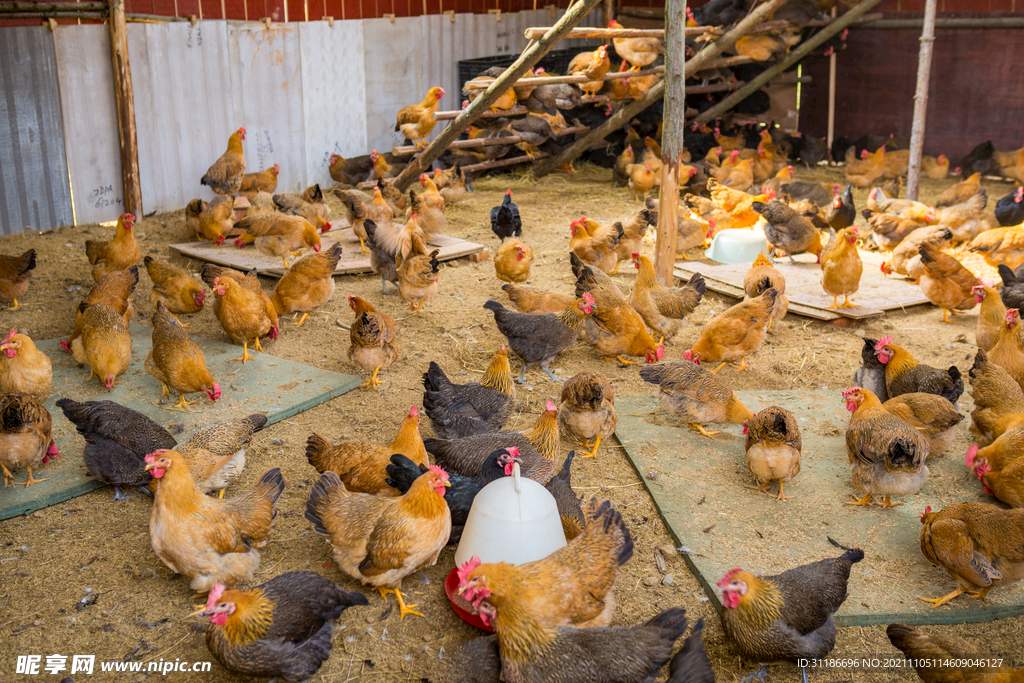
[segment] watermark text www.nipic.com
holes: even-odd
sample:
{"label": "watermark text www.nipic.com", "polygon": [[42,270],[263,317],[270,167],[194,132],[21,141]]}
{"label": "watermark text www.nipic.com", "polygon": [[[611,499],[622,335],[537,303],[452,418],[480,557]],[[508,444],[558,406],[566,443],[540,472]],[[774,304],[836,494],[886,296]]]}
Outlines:
{"label": "watermark text www.nipic.com", "polygon": [[211,672],[211,661],[186,661],[161,659],[147,662],[101,661],[97,663],[95,655],[74,655],[70,657],[58,654],[51,655],[17,655],[15,674],[32,675],[64,675],[104,673],[137,673],[146,672],[166,675],[173,673]]}
{"label": "watermark text www.nipic.com", "polygon": [[972,658],[912,658],[880,656],[810,659],[799,659],[796,665],[812,669],[887,669],[885,670],[912,668],[923,669],[952,669],[964,671],[985,671],[991,668],[997,668],[1003,665],[1004,659],[996,657]]}

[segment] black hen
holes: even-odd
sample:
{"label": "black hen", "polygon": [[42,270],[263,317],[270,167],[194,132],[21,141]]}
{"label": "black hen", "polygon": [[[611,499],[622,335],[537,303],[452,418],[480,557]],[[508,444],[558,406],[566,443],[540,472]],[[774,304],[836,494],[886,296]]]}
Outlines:
{"label": "black hen", "polygon": [[496,301],[488,300],[483,307],[493,312],[497,328],[507,339],[511,350],[523,361],[523,368],[518,381],[525,384],[525,370],[532,365],[539,365],[553,381],[562,381],[552,373],[548,366],[557,354],[569,347],[576,341],[584,318],[579,312],[591,313],[591,310],[584,301],[578,306],[574,303],[558,314],[550,313],[535,315],[520,313],[507,309]]}
{"label": "black hen", "polygon": [[512,202],[510,188],[506,193],[501,205],[492,208],[490,212],[491,228],[493,233],[501,240],[522,235],[522,223],[520,218],[518,206]]}
{"label": "black hen", "polygon": [[690,634],[683,643],[683,647],[672,659],[669,665],[669,676],[668,683],[715,683],[715,677],[708,657],[703,645],[702,634],[704,623],[703,618],[697,622]]}
{"label": "black hen", "polygon": [[[444,497],[451,514],[452,527],[448,545],[455,544],[459,542],[474,499],[482,488],[493,481],[505,476],[511,475],[513,463],[521,460],[516,448],[502,448],[491,453],[484,461],[479,475],[475,477],[467,477],[454,473],[449,473],[450,488],[446,491]],[[418,465],[404,455],[394,454],[386,468],[387,474],[386,483],[404,494],[420,475],[428,471],[426,466]]]}
{"label": "black hen", "polygon": [[437,436],[443,439],[451,439],[501,430],[512,416],[516,397],[514,383],[507,380],[510,376],[506,352],[503,348],[495,355],[481,383],[453,384],[438,363],[431,361],[427,372],[423,374],[424,393],[423,398],[424,410],[430,420]]}
{"label": "black hen", "polygon": [[586,520],[579,501],[571,487],[571,467],[575,454],[575,450],[569,452],[560,471],[556,474],[545,484],[545,488],[551,493],[556,503],[566,540],[570,541],[584,532],[586,525]]}
{"label": "black hen", "polygon": [[862,351],[862,366],[855,371],[853,378],[853,385],[861,387],[874,393],[883,404],[888,399],[885,376],[885,366],[880,362],[875,354],[875,347],[877,340],[863,338],[864,344]]}
{"label": "black hen", "polygon": [[998,168],[993,158],[993,154],[995,150],[992,141],[989,140],[978,145],[962,159],[960,166],[962,177],[966,178],[975,173],[980,173],[982,176],[987,175],[998,175]]}
{"label": "black hen", "polygon": [[827,219],[829,226],[838,232],[853,225],[856,218],[856,209],[852,193],[851,185],[848,184],[842,194],[835,198],[829,211]]}
{"label": "black hen", "polygon": [[998,269],[1003,285],[1000,290],[1000,296],[1007,309],[1015,308],[1021,310],[1024,306],[1024,266],[1019,266],[1017,270],[1011,270],[1007,265],[999,264]]}
{"label": "black hen", "polygon": [[296,571],[279,575],[254,590],[224,590],[220,583],[210,594],[206,608],[201,614],[211,620],[206,633],[207,647],[226,669],[253,676],[280,677],[293,682],[306,680],[317,672],[330,655],[334,630],[332,622],[351,606],[368,606],[368,600],[360,593],[345,591],[328,579],[310,571]]}
{"label": "black hen", "polygon": [[55,403],[63,412],[66,418],[73,423],[86,442],[83,452],[83,459],[89,472],[99,480],[115,487],[115,500],[125,500],[130,497],[122,494],[118,486],[136,486],[147,495],[151,495],[148,486],[153,477],[145,469],[145,455],[161,449],[174,449],[177,443],[174,437],[148,417],[134,410],[110,401],[95,401],[79,402],[63,397]]}
{"label": "black hen", "polygon": [[995,215],[1000,225],[1006,227],[1019,225],[1024,222],[1024,186],[1022,186],[1000,199],[997,203],[995,209]]}
{"label": "black hen", "polygon": [[745,17],[747,13],[746,0],[712,0],[692,12],[694,20],[702,26],[726,26],[734,23]]}

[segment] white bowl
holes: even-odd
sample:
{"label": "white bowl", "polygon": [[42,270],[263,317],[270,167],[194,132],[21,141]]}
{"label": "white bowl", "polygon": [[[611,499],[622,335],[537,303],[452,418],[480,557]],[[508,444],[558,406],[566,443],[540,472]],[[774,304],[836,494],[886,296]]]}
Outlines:
{"label": "white bowl", "polygon": [[550,493],[539,483],[520,476],[519,464],[515,463],[512,477],[502,477],[485,486],[475,497],[455,555],[456,566],[461,566],[473,556],[479,557],[483,563],[507,562],[513,564],[520,564],[540,559],[567,545],[556,502]]}
{"label": "white bowl", "polygon": [[715,234],[711,247],[704,253],[708,259],[725,264],[750,263],[757,257],[758,253],[770,254],[767,240],[759,223],[752,229],[726,229]]}

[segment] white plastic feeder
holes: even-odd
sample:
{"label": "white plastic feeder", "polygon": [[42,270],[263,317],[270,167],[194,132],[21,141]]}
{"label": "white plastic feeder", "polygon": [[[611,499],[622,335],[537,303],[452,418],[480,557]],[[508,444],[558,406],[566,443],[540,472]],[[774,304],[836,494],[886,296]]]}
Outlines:
{"label": "white plastic feeder", "polygon": [[759,219],[758,223],[751,229],[730,229],[722,230],[715,234],[711,247],[704,253],[708,259],[725,264],[750,263],[757,257],[759,252],[769,256],[768,245],[763,229],[763,219]]}
{"label": "white plastic feeder", "polygon": [[521,476],[519,463],[514,463],[512,476],[499,478],[486,486],[475,497],[455,555],[456,566],[460,566],[475,555],[484,563],[506,562],[513,564],[521,564],[540,559],[567,545],[556,502],[552,496],[541,484]]}

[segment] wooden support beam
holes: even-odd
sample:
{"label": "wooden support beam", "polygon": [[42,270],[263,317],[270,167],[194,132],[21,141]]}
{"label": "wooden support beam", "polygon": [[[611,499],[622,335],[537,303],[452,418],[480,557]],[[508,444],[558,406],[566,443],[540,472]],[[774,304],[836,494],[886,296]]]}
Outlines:
{"label": "wooden support beam", "polygon": [[[665,55],[666,65],[661,168],[660,197],[656,238],[655,267],[656,275],[666,285],[672,285],[677,240],[678,218],[679,172],[682,154],[685,147],[685,50],[667,50]],[[686,24],[686,0],[667,0],[665,7],[666,19],[666,45],[683,44],[682,30]]]}
{"label": "wooden support beam", "polygon": [[[663,38],[665,33],[664,29],[640,29],[624,28],[618,29],[586,27],[572,29],[565,37],[565,39],[601,39],[610,40],[616,38],[647,37]],[[706,26],[690,27],[685,29],[687,36],[700,35],[716,32],[716,27]],[[532,27],[525,30],[524,35],[529,40],[537,39],[544,35],[549,29],[545,27]]]}
{"label": "wooden support beam", "polygon": [[414,158],[396,179],[395,184],[402,192],[478,117],[484,112],[529,69],[535,65],[567,33],[574,27],[595,7],[603,0],[577,0],[544,36],[528,46],[514,63],[498,78],[430,143],[420,155]]}
{"label": "wooden support beam", "polygon": [[764,85],[800,60],[869,10],[879,4],[882,0],[861,0],[861,2],[829,24],[790,53],[786,59],[766,70],[750,81],[742,88],[701,114],[693,121],[697,124],[706,123],[727,112]]}
{"label": "wooden support beam", "polygon": [[97,11],[106,12],[108,3],[99,1],[91,2],[34,2],[18,1],[10,2],[0,2],[0,13],[27,12],[33,12],[37,14],[49,14],[65,12]]}
{"label": "wooden support beam", "polygon": [[935,25],[937,4],[936,0],[926,0],[924,22],[921,36],[916,88],[914,103],[906,195],[907,199],[918,200],[920,181],[920,172],[926,123],[928,96],[932,57],[935,38]]}
{"label": "wooden support beam", "polygon": [[[597,127],[557,155],[534,166],[533,174],[538,177],[546,174],[559,167],[576,159],[596,142],[603,139],[661,98],[664,93],[664,79],[653,86],[644,97],[622,108]],[[708,44],[693,57],[685,63],[685,76],[689,77],[704,68],[739,39],[755,29],[763,20],[789,0],[769,0],[757,7],[729,31],[715,41]]]}
{"label": "wooden support beam", "polygon": [[143,217],[134,99],[128,49],[124,0],[109,0],[109,25],[111,44],[114,82],[120,144],[124,203],[124,212],[134,214],[139,221]]}
{"label": "wooden support beam", "polygon": [[[507,110],[494,111],[488,110],[481,114],[475,118],[496,118],[521,115],[528,113],[528,109],[524,106],[517,106]],[[451,110],[453,111],[436,112],[435,119],[439,121],[456,119],[467,110]]]}
{"label": "wooden support beam", "polygon": [[[573,83],[583,83],[593,81],[605,81],[649,75],[660,74],[666,69],[663,65],[638,71],[610,72],[599,78],[591,78],[584,75],[553,76],[521,78],[512,85],[533,86]],[[480,80],[474,79],[466,82],[463,87],[484,87],[490,83],[492,79]]]}
{"label": "wooden support beam", "polygon": [[[457,140],[450,144],[448,149],[471,149],[489,146],[510,145],[523,141],[520,135],[515,135],[510,137],[494,138],[482,138],[466,140]],[[391,150],[394,156],[405,156],[416,153],[422,149],[414,145],[395,147]],[[589,127],[580,125],[568,127],[557,133],[557,137],[589,131]]]}
{"label": "wooden support beam", "polygon": [[467,166],[460,166],[463,172],[470,173],[496,168],[514,165],[522,163],[528,163],[534,160],[551,156],[549,153],[541,152],[534,155],[533,159],[525,155],[513,158],[507,158],[495,160]]}

